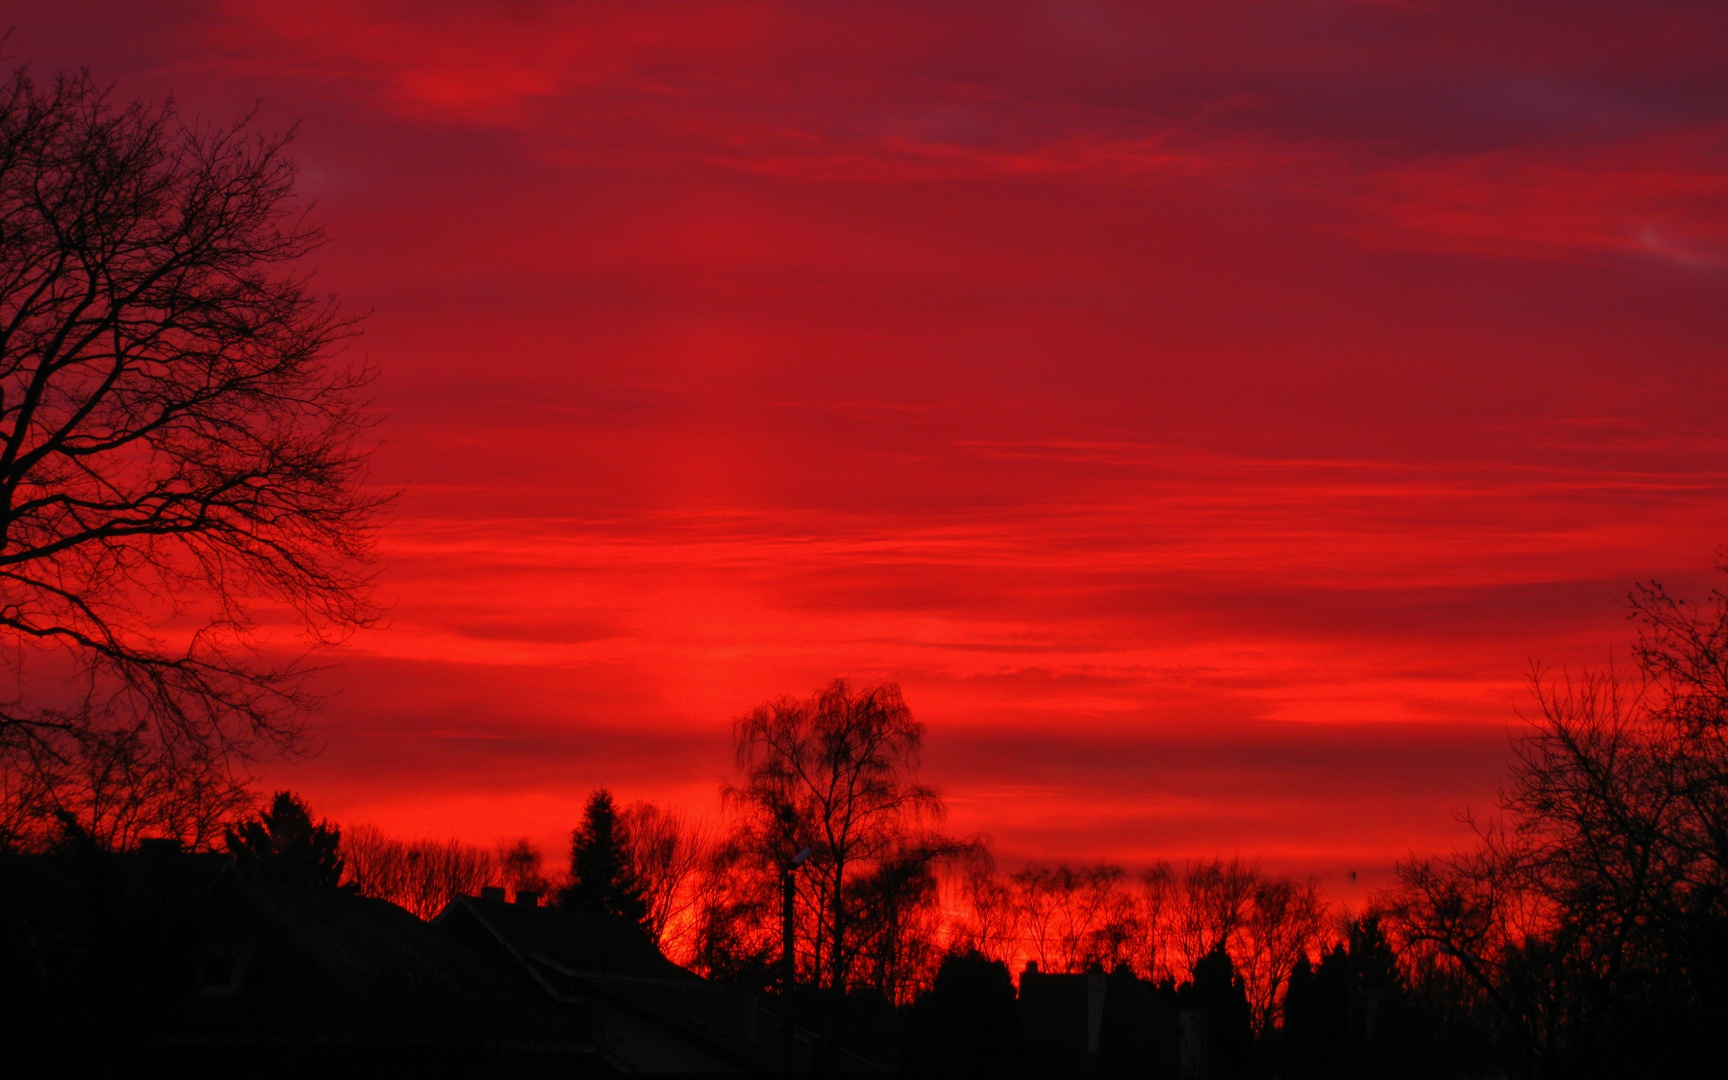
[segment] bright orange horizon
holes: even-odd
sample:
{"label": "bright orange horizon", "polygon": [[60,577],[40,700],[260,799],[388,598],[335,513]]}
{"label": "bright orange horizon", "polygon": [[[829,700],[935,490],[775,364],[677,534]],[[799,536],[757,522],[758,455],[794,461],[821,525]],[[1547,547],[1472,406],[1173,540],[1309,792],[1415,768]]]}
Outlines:
{"label": "bright orange horizon", "polygon": [[333,237],[317,268],[350,311],[373,311],[359,347],[380,366],[378,484],[405,490],[383,544],[390,624],[349,644],[316,727],[324,752],[264,777],[307,794],[318,812],[412,836],[535,837],[554,860],[589,788],[707,811],[730,767],[729,720],[767,697],[806,694],[833,676],[897,681],[928,730],[926,774],[947,793],[955,831],[991,833],[1000,858],[1147,861],[1238,853],[1333,881],[1382,881],[1393,859],[1460,841],[1456,810],[1491,807],[1529,664],[1600,665],[1634,633],[1615,602],[1645,578],[1700,597],[1728,531],[1724,356],[1728,335],[1728,25],[1715,5],[1294,3],[977,5],[186,3],[140,7],[96,0],[9,13],[11,54],[43,71],[86,65],[123,100],[175,95],[183,111],[225,120],[260,102],[261,129],[298,123],[302,188]]}

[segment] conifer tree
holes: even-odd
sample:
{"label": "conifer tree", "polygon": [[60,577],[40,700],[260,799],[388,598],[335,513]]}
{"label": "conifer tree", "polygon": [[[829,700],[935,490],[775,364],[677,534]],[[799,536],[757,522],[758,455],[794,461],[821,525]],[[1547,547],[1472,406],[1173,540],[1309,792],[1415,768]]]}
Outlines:
{"label": "conifer tree", "polygon": [[1193,965],[1191,982],[1183,985],[1178,992],[1181,1009],[1199,1012],[1204,1017],[1204,1041],[1206,1052],[1217,1060],[1232,1077],[1252,1075],[1255,1049],[1251,1010],[1248,1004],[1243,982],[1222,941]]}
{"label": "conifer tree", "polygon": [[570,883],[559,893],[558,902],[564,908],[614,916],[640,925],[647,919],[647,908],[629,852],[626,834],[611,793],[603,787],[592,792],[585,809],[582,825],[572,832]]}
{"label": "conifer tree", "polygon": [[293,793],[277,792],[268,811],[225,832],[226,846],[246,877],[255,881],[284,884],[306,884],[329,888],[338,888],[345,863],[339,852],[340,831],[327,821],[314,823],[308,805]]}

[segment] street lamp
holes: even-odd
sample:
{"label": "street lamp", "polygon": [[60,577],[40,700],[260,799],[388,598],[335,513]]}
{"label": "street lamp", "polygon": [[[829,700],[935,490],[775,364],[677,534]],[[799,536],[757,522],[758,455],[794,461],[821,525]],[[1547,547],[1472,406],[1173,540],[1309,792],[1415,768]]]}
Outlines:
{"label": "street lamp", "polygon": [[794,902],[795,898],[794,873],[812,855],[812,849],[807,846],[797,852],[783,869],[781,874],[783,935],[782,978],[784,1022],[785,1068],[789,1072],[793,1069],[794,1029],[794,1015],[793,996],[796,977],[794,927]]}

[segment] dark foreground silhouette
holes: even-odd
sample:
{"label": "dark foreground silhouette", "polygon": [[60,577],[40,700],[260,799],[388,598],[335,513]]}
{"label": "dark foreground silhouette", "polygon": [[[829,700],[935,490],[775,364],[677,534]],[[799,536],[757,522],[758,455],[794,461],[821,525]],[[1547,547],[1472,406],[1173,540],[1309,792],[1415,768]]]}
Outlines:
{"label": "dark foreground silhouette", "polygon": [[[667,960],[636,925],[613,917],[540,905],[532,892],[506,904],[502,888],[455,900],[430,924],[387,902],[278,872],[248,880],[231,855],[185,852],[161,841],[126,854],[75,848],[0,858],[4,1042],[10,1075],[358,1075],[571,1076],[619,1072],[762,1071],[785,1067],[789,1043],[779,1019],[744,992],[703,979]],[[792,1033],[792,1067],[811,1068],[809,1033]],[[846,1071],[870,1068],[863,1060],[844,1054],[834,1063]]]}
{"label": "dark foreground silhouette", "polygon": [[[1256,1036],[1242,982],[1223,949],[1205,955],[1182,985],[1141,979],[1131,969],[1047,974],[1030,965],[1015,984],[1005,964],[974,953],[948,955],[929,990],[901,1010],[864,991],[845,1001],[850,1047],[831,1046],[819,1032],[834,1003],[805,998],[794,1003],[801,1025],[788,1029],[775,996],[699,977],[666,959],[637,922],[613,915],[540,904],[539,894],[523,891],[507,904],[502,888],[455,900],[429,923],[392,904],[320,881],[316,862],[290,858],[249,877],[231,854],[188,853],[164,840],[121,854],[69,843],[50,853],[0,855],[0,1029],[9,1075],[573,1076],[636,1072],[903,1072],[925,1076],[1226,1078],[1517,1076],[1488,1029],[1407,988],[1376,922],[1362,919],[1316,967],[1301,959],[1292,973],[1283,1024]],[[1718,1058],[1684,1056],[1720,1038],[1701,1031],[1694,1046],[1655,1026],[1645,1055],[1668,1075],[1711,1075]]]}

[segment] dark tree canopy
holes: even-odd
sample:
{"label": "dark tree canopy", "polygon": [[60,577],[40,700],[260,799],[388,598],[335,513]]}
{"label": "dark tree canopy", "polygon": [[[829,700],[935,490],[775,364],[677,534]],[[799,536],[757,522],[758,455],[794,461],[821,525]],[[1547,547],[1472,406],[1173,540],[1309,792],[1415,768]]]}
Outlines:
{"label": "dark tree canopy", "polygon": [[[218,769],[293,746],[301,733],[305,668],[260,631],[266,625],[295,625],[311,643],[332,642],[374,618],[365,569],[382,500],[365,490],[365,370],[337,361],[336,349],[353,331],[331,299],[312,290],[303,259],[321,240],[296,207],[285,139],[180,119],[172,106],[117,105],[84,73],[39,84],[22,68],[0,86],[0,637],[9,670],[0,704],[0,751],[12,794],[54,787],[56,775],[129,732],[130,769],[172,779],[200,760]],[[0,826],[16,832],[31,808],[13,805]]]}
{"label": "dark tree canopy", "polygon": [[336,888],[340,883],[344,863],[340,853],[340,831],[327,821],[315,823],[305,802],[291,792],[276,792],[270,807],[260,815],[228,830],[225,837],[227,847],[246,877],[259,881]]}
{"label": "dark tree canopy", "polygon": [[611,793],[603,787],[593,792],[586,806],[582,825],[573,831],[570,882],[560,894],[558,903],[563,907],[618,917],[637,924],[645,923],[649,909],[639,886],[626,835]]}

